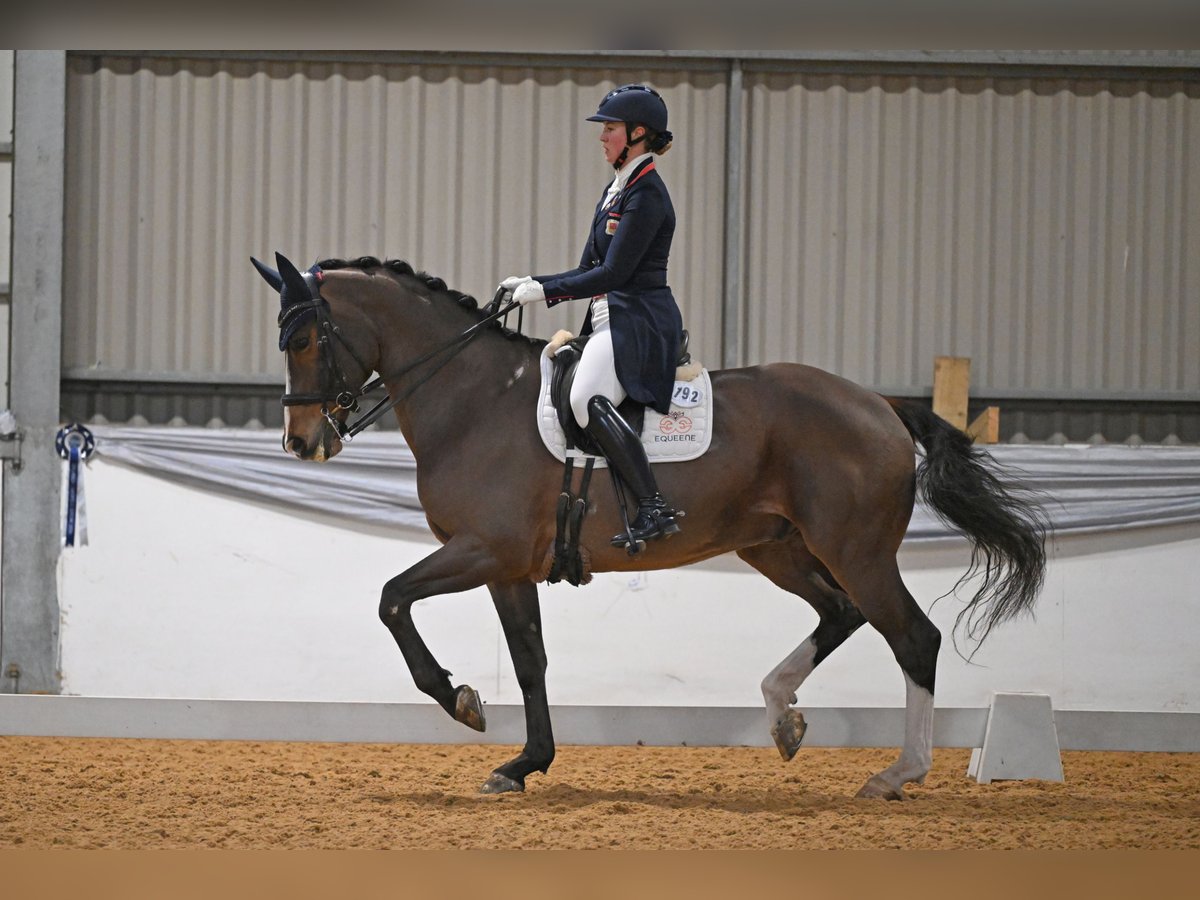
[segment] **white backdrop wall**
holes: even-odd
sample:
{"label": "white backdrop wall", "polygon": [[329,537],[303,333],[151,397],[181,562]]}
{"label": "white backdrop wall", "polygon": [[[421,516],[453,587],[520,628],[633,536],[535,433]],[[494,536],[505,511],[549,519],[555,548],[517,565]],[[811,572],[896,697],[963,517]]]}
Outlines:
{"label": "white backdrop wall", "polygon": [[[375,613],[382,583],[435,548],[434,539],[414,531],[387,532],[333,525],[303,514],[185,487],[96,458],[85,472],[90,544],[64,551],[60,565],[63,693],[79,695],[403,702],[428,701],[413,686],[402,657]],[[938,706],[986,706],[993,691],[1046,691],[1059,709],[1200,712],[1200,587],[1194,569],[1200,554],[1200,526],[1125,531],[1120,537],[1076,537],[1057,540],[1036,620],[1012,622],[995,632],[968,667],[947,640],[940,655]],[[552,704],[758,706],[760,678],[809,633],[817,620],[806,604],[776,588],[733,556],[685,569],[636,575],[599,574],[589,587],[542,586],[550,700]],[[481,589],[418,603],[415,619],[440,663],[494,704],[521,702],[490,597]],[[865,627],[818,669],[800,693],[802,706],[902,706],[903,680],[884,641]],[[925,607],[952,586],[967,564],[967,546],[903,549],[901,563],[908,587]],[[959,605],[950,597],[933,606],[933,619],[947,635]]]}

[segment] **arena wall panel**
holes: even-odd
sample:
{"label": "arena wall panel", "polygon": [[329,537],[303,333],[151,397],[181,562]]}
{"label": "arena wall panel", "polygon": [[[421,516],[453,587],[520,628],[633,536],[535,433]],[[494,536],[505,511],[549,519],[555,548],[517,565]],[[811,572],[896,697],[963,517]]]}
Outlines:
{"label": "arena wall panel", "polygon": [[1093,392],[1200,400],[1200,268],[1194,264],[1200,234],[1200,86],[1192,82],[1089,79],[848,76],[765,72],[746,74],[748,113],[746,183],[746,361],[754,363],[783,359],[808,362],[870,385],[907,389],[931,385],[933,356],[970,356],[977,391],[1078,395]]}
{"label": "arena wall panel", "polygon": [[[270,261],[276,249],[297,261],[368,255],[402,258],[486,302],[500,279],[509,274],[556,272],[576,266],[594,206],[610,176],[588,115],[618,79],[644,79],[662,91],[678,120],[676,144],[661,165],[684,224],[674,247],[673,285],[694,335],[693,349],[700,358],[719,359],[723,179],[724,83],[719,72],[384,64],[77,57],[72,57],[69,93],[69,184],[65,366],[68,370],[160,380],[163,373],[282,380],[271,297],[247,261],[251,254]],[[579,328],[585,308],[578,304],[530,314],[527,329],[547,336],[560,327]]]}

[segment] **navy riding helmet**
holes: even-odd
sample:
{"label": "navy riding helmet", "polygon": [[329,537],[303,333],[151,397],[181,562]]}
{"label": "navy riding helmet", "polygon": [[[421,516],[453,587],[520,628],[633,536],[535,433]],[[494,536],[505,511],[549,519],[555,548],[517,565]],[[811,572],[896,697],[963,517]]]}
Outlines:
{"label": "navy riding helmet", "polygon": [[659,93],[647,86],[639,84],[628,84],[615,89],[606,95],[593,116],[588,117],[587,121],[604,122],[623,122],[633,124],[642,124],[650,130],[657,133],[665,132],[667,128],[668,114],[666,105]]}

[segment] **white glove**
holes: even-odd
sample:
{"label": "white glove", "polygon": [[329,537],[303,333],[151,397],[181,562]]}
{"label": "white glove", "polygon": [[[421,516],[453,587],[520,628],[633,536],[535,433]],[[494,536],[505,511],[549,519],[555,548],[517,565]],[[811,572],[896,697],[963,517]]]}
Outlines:
{"label": "white glove", "polygon": [[542,284],[535,280],[531,280],[518,284],[513,296],[513,300],[522,305],[534,302],[543,301],[546,299]]}
{"label": "white glove", "polygon": [[508,276],[498,285],[498,289],[503,289],[510,292],[515,291],[518,286],[533,280],[532,276]]}

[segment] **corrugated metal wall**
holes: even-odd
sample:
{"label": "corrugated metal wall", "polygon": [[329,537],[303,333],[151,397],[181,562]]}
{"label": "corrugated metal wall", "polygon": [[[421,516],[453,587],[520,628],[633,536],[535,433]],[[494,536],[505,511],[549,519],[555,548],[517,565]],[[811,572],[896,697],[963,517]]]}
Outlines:
{"label": "corrugated metal wall", "polygon": [[980,391],[1198,393],[1200,382],[1200,85],[1180,82],[813,76],[747,73],[747,359],[752,362],[786,359],[808,362],[867,384],[898,387],[930,384],[935,355],[972,356],[972,382]]}
{"label": "corrugated metal wall", "polygon": [[[279,248],[297,261],[366,254],[402,257],[485,301],[500,276],[563,269],[577,261],[590,211],[608,177],[593,127],[583,122],[605,90],[619,82],[645,79],[665,94],[678,140],[661,164],[680,215],[671,275],[699,356],[708,363],[802,360],[882,390],[928,396],[936,354],[972,356],[974,396],[1027,400],[1036,428],[1008,414],[1001,426],[1039,438],[1067,428],[1056,401],[1078,402],[1072,436],[1119,432],[1200,438],[1200,84],[1171,70],[1144,81],[1099,68],[1105,55],[1088,53],[1060,78],[1035,53],[981,68],[968,55],[907,74],[872,74],[873,61],[745,60],[738,97],[728,97],[728,59],[601,60],[484,63],[206,59],[72,56],[69,83],[64,407],[126,417],[279,421],[273,386],[281,381],[271,298],[246,261]],[[723,298],[727,172],[738,172],[741,296]],[[580,306],[535,311],[526,329],[543,336],[581,320]],[[727,114],[740,110],[741,156],[727,160]],[[1198,57],[1139,53],[1128,64],[1186,66]],[[1156,426],[1136,418],[1145,400],[1175,403]],[[914,62],[879,63],[890,73]]]}
{"label": "corrugated metal wall", "polygon": [[[69,192],[64,368],[102,373],[180,373],[220,379],[282,379],[272,296],[247,261],[252,254],[270,261],[276,248],[297,262],[366,255],[403,258],[485,301],[504,275],[562,271],[577,264],[594,205],[610,176],[593,126],[583,121],[619,74],[602,69],[112,59],[73,57],[69,89]],[[719,359],[725,81],[720,72],[622,71],[619,77],[646,80],[661,90],[678,120],[676,144],[661,163],[683,223],[673,253],[673,284],[702,358]],[[579,304],[534,312],[526,328],[547,336],[559,327],[577,328],[585,309]]]}

